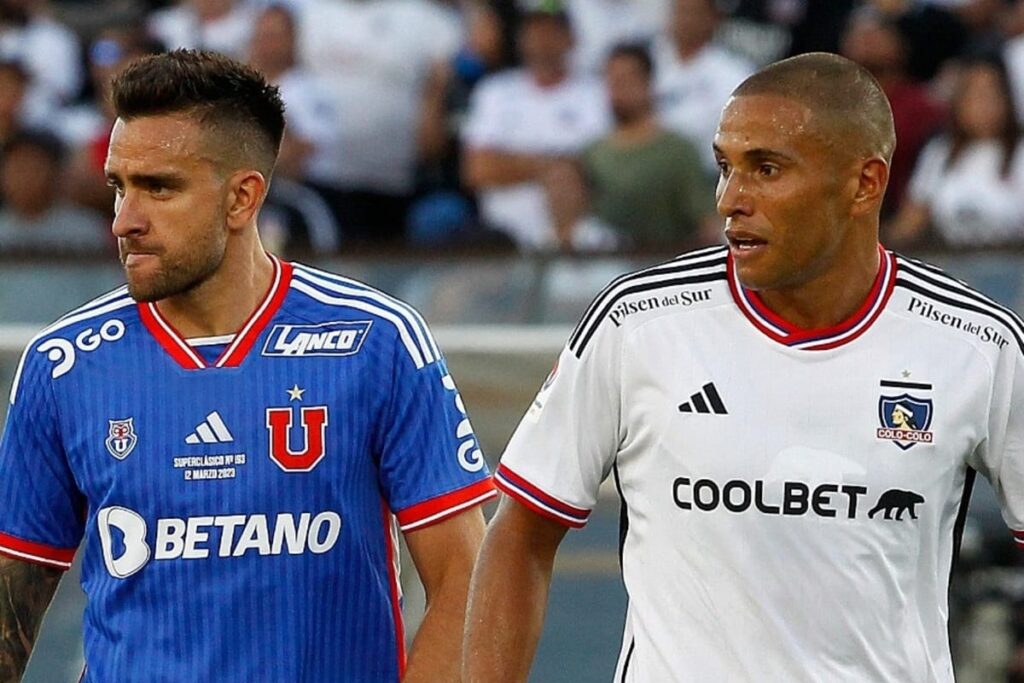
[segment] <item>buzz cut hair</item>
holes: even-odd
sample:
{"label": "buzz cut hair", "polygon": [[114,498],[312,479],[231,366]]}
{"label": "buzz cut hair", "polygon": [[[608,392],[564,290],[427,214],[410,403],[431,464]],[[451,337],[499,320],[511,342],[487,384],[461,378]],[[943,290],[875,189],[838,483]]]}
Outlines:
{"label": "buzz cut hair", "polygon": [[112,100],[115,116],[126,121],[142,117],[182,114],[193,117],[201,124],[205,135],[216,136],[210,141],[219,147],[216,162],[236,168],[247,167],[260,171],[268,181],[278,156],[285,127],[284,105],[277,87],[268,83],[261,73],[247,65],[215,52],[180,49],[165,53],[142,57],[125,68],[112,82]]}
{"label": "buzz cut hair", "polygon": [[733,97],[756,95],[775,95],[796,101],[809,109],[812,114],[812,120],[825,129],[826,136],[832,144],[854,154],[870,156],[878,155],[890,163],[896,143],[894,123],[890,104],[879,83],[867,69],[844,57],[832,53],[814,52],[799,55],[770,64],[744,80],[732,93]]}

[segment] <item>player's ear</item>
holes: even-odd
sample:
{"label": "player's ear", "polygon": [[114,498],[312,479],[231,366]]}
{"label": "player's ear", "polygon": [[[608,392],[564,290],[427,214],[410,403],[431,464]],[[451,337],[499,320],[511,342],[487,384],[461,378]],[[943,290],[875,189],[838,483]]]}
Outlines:
{"label": "player's ear", "polygon": [[267,181],[263,174],[255,170],[250,169],[236,171],[228,180],[228,192],[226,200],[226,222],[229,228],[237,230],[243,228],[252,222],[263,202],[267,189]]}
{"label": "player's ear", "polygon": [[856,216],[865,215],[879,210],[889,178],[889,167],[887,162],[880,157],[872,157],[861,162],[859,174],[851,208],[851,212]]}

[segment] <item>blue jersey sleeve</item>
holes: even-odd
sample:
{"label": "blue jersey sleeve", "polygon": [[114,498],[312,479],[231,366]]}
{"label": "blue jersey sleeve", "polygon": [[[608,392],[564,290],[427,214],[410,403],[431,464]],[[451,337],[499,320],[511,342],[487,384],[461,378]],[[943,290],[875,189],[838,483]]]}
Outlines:
{"label": "blue jersey sleeve", "polygon": [[400,348],[393,359],[391,393],[383,422],[380,449],[380,474],[382,490],[403,531],[415,530],[440,521],[494,497],[496,493],[460,395],[442,359],[418,368]]}
{"label": "blue jersey sleeve", "polygon": [[75,483],[61,440],[59,418],[48,367],[36,359],[42,356],[29,350],[16,377],[0,447],[0,552],[9,556],[61,569],[69,568],[83,533],[85,502]]}

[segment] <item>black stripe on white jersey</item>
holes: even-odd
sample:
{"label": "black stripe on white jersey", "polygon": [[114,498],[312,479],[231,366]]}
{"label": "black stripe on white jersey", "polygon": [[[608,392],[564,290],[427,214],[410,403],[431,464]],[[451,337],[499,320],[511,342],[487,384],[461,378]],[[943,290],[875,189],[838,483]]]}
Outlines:
{"label": "black stripe on white jersey", "polygon": [[581,358],[585,348],[606,316],[620,299],[631,294],[667,288],[668,287],[712,282],[717,281],[725,281],[727,277],[723,259],[722,268],[716,271],[687,277],[650,281],[644,281],[621,290],[613,297],[607,300],[596,319],[589,327],[575,348],[570,344],[570,349],[577,358]]}
{"label": "black stripe on white jersey", "polygon": [[[725,260],[726,247],[720,246],[713,246],[684,254],[669,261],[644,269],[624,274],[611,281],[605,288],[601,290],[587,309],[571,335],[568,344],[571,350],[578,342],[581,336],[590,325],[598,311],[607,297],[612,295],[615,289],[625,283],[632,280],[642,278],[688,271],[704,267],[711,267],[724,264]],[[703,259],[709,255],[713,258]]]}
{"label": "black stripe on white jersey", "polygon": [[[998,322],[1008,329],[1017,342],[1022,354],[1024,354],[1024,323],[1016,313],[955,279],[936,272],[942,279],[938,279],[906,263],[901,263],[895,286],[905,288],[950,306],[981,314]],[[919,280],[914,282],[903,276],[908,275]],[[951,295],[962,297],[970,301],[952,298]]]}

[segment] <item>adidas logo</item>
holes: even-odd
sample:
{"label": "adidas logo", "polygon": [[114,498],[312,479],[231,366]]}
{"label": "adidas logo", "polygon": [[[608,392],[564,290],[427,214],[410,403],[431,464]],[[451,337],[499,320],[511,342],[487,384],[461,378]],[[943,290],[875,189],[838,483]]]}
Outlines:
{"label": "adidas logo", "polygon": [[720,415],[729,414],[713,383],[709,382],[702,387],[701,391],[691,396],[689,401],[683,403],[678,406],[678,410],[683,413],[716,414]]}
{"label": "adidas logo", "polygon": [[209,414],[202,423],[197,426],[195,432],[187,436],[185,440],[186,444],[204,444],[227,443],[233,441],[233,437],[218,412],[214,411]]}

